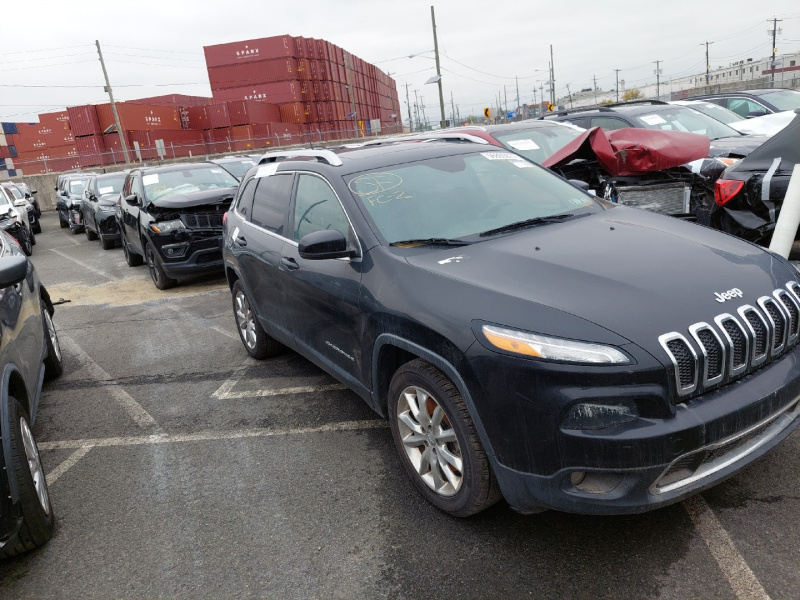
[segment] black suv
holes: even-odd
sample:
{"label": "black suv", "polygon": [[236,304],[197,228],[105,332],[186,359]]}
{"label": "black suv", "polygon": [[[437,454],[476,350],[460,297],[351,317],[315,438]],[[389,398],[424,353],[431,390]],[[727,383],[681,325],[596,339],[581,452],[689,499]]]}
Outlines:
{"label": "black suv", "polygon": [[81,211],[87,240],[93,241],[99,237],[103,250],[113,249],[120,238],[120,231],[117,223],[116,212],[120,193],[128,171],[91,176],[87,184],[81,204]]}
{"label": "black suv", "polygon": [[178,277],[217,270],[222,267],[221,241],[223,216],[233,199],[239,182],[235,177],[221,167],[212,163],[194,163],[133,169],[126,177],[117,207],[116,216],[121,234],[121,243],[128,266],[138,266],[146,259],[154,284],[161,290],[175,286]]}
{"label": "black suv", "polygon": [[73,234],[78,234],[83,228],[81,206],[81,201],[90,176],[97,175],[93,172],[82,172],[59,175],[55,189],[57,196],[56,207],[59,217],[60,228],[65,228],[69,227]]}
{"label": "black suv", "polygon": [[0,346],[0,369],[3,375],[0,381],[0,431],[2,435],[0,447],[0,557],[11,557],[39,546],[50,538],[53,526],[53,512],[44,472],[31,428],[37,415],[44,380],[58,376],[62,373],[62,356],[52,318],[54,309],[46,289],[40,282],[32,264],[6,234],[0,232],[0,336],[3,342]]}
{"label": "black suv", "polygon": [[625,103],[565,110],[542,117],[548,120],[566,121],[583,128],[600,127],[607,131],[629,127],[658,130],[690,132],[705,135],[712,141],[709,156],[740,158],[748,154],[767,139],[763,136],[747,136],[711,117],[688,107],[657,101],[639,101]]}
{"label": "black suv", "polygon": [[438,507],[458,517],[476,513],[504,496],[514,509],[528,514],[548,507],[579,513],[637,513],[673,503],[727,478],[779,443],[800,423],[800,286],[796,269],[781,257],[727,235],[664,216],[601,201],[523,157],[487,144],[441,140],[401,141],[338,151],[311,150],[268,153],[245,175],[233,207],[226,215],[223,252],[239,335],[250,356],[271,357],[288,345],[351,388],[389,422],[403,466],[423,495]]}
{"label": "black suv", "polygon": [[693,100],[706,100],[720,105],[738,114],[744,119],[800,108],[800,91],[777,88],[771,89],[756,89],[696,96],[689,97]]}

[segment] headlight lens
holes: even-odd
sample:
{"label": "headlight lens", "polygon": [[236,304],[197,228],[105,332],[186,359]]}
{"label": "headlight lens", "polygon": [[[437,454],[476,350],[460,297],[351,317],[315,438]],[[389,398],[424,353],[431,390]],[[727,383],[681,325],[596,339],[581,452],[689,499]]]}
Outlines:
{"label": "headlight lens", "polygon": [[167,233],[185,228],[180,219],[175,219],[173,220],[165,221],[154,223],[150,225],[151,230],[157,233]]}
{"label": "headlight lens", "polygon": [[613,347],[599,344],[587,343],[517,331],[489,325],[483,325],[482,330],[487,340],[494,346],[505,351],[524,356],[534,357],[563,362],[572,362],[598,364],[626,364],[630,362],[629,358],[619,350]]}
{"label": "headlight lens", "polygon": [[114,205],[98,205],[98,210],[102,212],[112,212],[116,209]]}

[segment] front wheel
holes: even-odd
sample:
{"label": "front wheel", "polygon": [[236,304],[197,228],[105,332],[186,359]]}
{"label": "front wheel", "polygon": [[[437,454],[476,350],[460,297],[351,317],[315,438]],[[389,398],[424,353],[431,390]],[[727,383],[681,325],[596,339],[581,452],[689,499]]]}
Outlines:
{"label": "front wheel", "polygon": [[45,476],[39,455],[38,449],[30,428],[29,419],[23,407],[13,396],[9,396],[9,434],[11,450],[11,464],[7,467],[11,477],[15,477],[19,493],[19,514],[22,518],[18,531],[0,550],[0,556],[13,557],[40,546],[51,538],[54,522],[52,506]]}
{"label": "front wheel", "polygon": [[19,243],[21,248],[26,256],[31,256],[33,252],[33,246],[31,238],[31,235],[25,227],[21,227],[19,230]]}
{"label": "front wheel", "polygon": [[84,223],[84,228],[86,237],[88,241],[94,241],[98,239],[98,235],[93,231]]}
{"label": "front wheel", "polygon": [[145,250],[148,267],[155,286],[161,290],[165,290],[175,286],[177,282],[177,280],[167,276],[161,264],[160,260],[157,256],[151,244],[147,244]]}
{"label": "front wheel", "polygon": [[102,248],[105,250],[109,250],[114,248],[116,244],[114,240],[110,239],[103,238],[101,237],[100,239]]}
{"label": "front wheel", "polygon": [[262,328],[240,281],[236,280],[232,288],[232,294],[233,308],[239,334],[243,344],[249,355],[256,359],[263,359],[276,356],[283,350],[284,346],[268,335]]}
{"label": "front wheel", "polygon": [[60,376],[63,371],[63,359],[57,334],[52,318],[44,301],[40,300],[42,313],[43,327],[47,350],[47,355],[44,360],[45,370],[45,379],[51,379]]}
{"label": "front wheel", "polygon": [[436,507],[454,516],[463,517],[475,514],[496,503],[501,497],[499,487],[463,398],[450,380],[441,372],[425,361],[416,359],[400,367],[392,378],[388,394],[388,409],[390,426],[403,466],[419,491]]}

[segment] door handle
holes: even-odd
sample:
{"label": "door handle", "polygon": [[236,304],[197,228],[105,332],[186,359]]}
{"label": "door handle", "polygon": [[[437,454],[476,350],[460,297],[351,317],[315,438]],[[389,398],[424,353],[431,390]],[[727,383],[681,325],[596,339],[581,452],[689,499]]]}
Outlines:
{"label": "door handle", "polygon": [[238,245],[243,246],[247,246],[247,242],[244,236],[240,236],[235,239],[235,240]]}
{"label": "door handle", "polygon": [[282,257],[280,262],[282,266],[289,270],[295,270],[299,269],[299,266],[295,259],[288,257]]}

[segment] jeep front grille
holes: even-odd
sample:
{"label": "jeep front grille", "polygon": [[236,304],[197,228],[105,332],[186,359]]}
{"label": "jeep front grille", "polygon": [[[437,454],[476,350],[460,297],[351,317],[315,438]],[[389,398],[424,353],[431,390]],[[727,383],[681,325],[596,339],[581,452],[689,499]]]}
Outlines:
{"label": "jeep front grille", "polygon": [[784,289],[776,289],[771,296],[760,297],[756,306],[747,305],[739,306],[734,314],[725,313],[715,316],[712,323],[700,322],[687,327],[688,336],[676,331],[660,336],[659,341],[671,361],[679,397],[682,399],[695,393],[704,392],[744,374],[749,373],[781,355],[796,344],[800,336],[800,286],[795,282],[789,282]]}
{"label": "jeep front grille", "polygon": [[215,213],[190,213],[182,214],[181,218],[185,226],[189,229],[222,229],[222,221],[224,213],[217,212]]}

